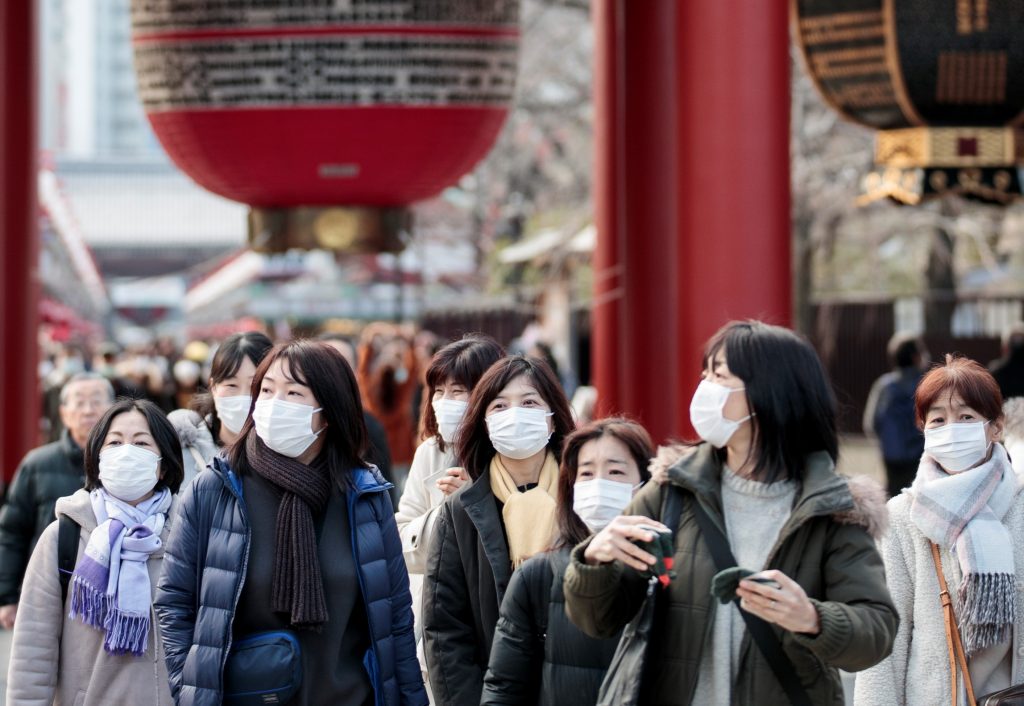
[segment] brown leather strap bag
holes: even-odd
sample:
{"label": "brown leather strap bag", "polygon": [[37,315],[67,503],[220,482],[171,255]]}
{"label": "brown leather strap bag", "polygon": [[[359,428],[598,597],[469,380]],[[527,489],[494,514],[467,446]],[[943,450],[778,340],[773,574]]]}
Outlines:
{"label": "brown leather strap bag", "polygon": [[958,667],[963,677],[967,700],[967,706],[1024,706],[1024,685],[1018,685],[975,699],[973,687],[965,653],[957,625],[952,599],[942,569],[939,547],[934,543],[930,543],[932,555],[940,588],[939,595],[943,613],[949,660],[952,701],[952,706],[959,706],[957,673]]}

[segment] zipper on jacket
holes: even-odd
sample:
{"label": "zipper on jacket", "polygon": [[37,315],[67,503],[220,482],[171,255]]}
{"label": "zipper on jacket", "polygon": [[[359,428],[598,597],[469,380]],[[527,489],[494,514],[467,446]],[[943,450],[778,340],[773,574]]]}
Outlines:
{"label": "zipper on jacket", "polygon": [[247,573],[247,568],[251,545],[251,526],[248,520],[247,511],[241,490],[241,479],[238,479],[238,486],[233,482],[233,478],[238,478],[229,468],[226,477],[228,487],[238,503],[241,518],[245,527],[245,546],[241,568],[232,605],[231,620],[228,624],[224,652],[222,656],[218,679],[219,685],[220,698],[223,699],[224,685],[224,672],[233,642],[232,635],[233,631],[232,627]]}
{"label": "zipper on jacket", "polygon": [[362,499],[363,493],[373,493],[386,492],[387,488],[383,486],[365,490],[358,488],[355,483],[350,483],[351,492],[346,499],[349,513],[350,537],[354,557],[357,569],[357,576],[367,619],[367,623],[371,634],[370,648],[376,668],[376,674],[370,676],[375,695],[375,704],[383,704],[383,684],[381,680],[381,664],[377,648],[377,637],[365,587],[363,572],[363,566],[360,559],[357,540],[358,530],[356,521],[355,504]]}

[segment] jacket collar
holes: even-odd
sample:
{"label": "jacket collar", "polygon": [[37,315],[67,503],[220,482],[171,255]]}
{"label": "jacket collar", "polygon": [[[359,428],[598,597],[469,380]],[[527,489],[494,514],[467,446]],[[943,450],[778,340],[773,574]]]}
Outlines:
{"label": "jacket collar", "polygon": [[[833,461],[824,450],[808,455],[793,511],[787,526],[795,527],[811,518],[848,511],[854,509],[854,502],[846,481],[836,473]],[[694,493],[721,520],[722,514],[721,487],[721,463],[710,444],[702,443],[683,456],[666,471],[670,482]]]}
{"label": "jacket collar", "polygon": [[63,451],[71,463],[81,469],[84,463],[84,451],[73,439],[68,429],[61,430],[60,443]]}
{"label": "jacket collar", "polygon": [[347,476],[347,481],[354,491],[360,496],[367,493],[373,493],[386,492],[395,486],[386,480],[380,472],[377,467],[371,464],[368,468],[357,468],[351,471]]}
{"label": "jacket collar", "polygon": [[470,520],[476,528],[479,539],[492,570],[500,602],[511,576],[511,561],[503,527],[489,479],[490,471],[488,469],[457,496],[461,502]]}
{"label": "jacket collar", "polygon": [[[372,465],[367,468],[357,468],[350,472],[346,479],[349,485],[358,497],[367,493],[386,492],[394,486],[384,479],[377,467]],[[214,457],[210,467],[219,476],[226,486],[240,498],[243,496],[241,480],[222,456],[218,455]]]}

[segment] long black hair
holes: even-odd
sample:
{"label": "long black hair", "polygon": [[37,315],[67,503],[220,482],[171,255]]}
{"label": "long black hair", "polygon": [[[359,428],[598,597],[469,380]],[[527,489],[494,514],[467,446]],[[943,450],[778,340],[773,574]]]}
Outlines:
{"label": "long black hair", "polygon": [[730,371],[744,382],[748,406],[755,415],[752,420],[754,433],[751,448],[754,478],[769,483],[788,478],[802,479],[807,455],[817,451],[826,451],[834,462],[838,457],[838,440],[836,428],[837,403],[820,358],[807,340],[788,329],[752,320],[731,322],[720,329],[707,343],[703,360],[704,369],[722,353]]}
{"label": "long black hair", "polygon": [[161,477],[153,489],[158,491],[165,487],[169,488],[172,493],[177,493],[184,478],[182,450],[177,433],[164,412],[156,405],[148,400],[121,398],[108,409],[91,431],[87,441],[84,455],[85,489],[92,490],[102,486],[99,477],[99,456],[113,420],[122,414],[134,411],[140,412],[146,419],[151,434],[157,447],[156,453],[161,457],[160,465]]}
{"label": "long black hair", "polygon": [[261,332],[244,332],[231,335],[222,342],[212,360],[210,378],[210,391],[194,397],[190,407],[204,419],[209,418],[211,422],[210,427],[215,443],[220,444],[221,422],[217,414],[211,387],[235,375],[247,357],[257,368],[273,346],[271,339]]}
{"label": "long black hair", "polygon": [[[271,366],[280,359],[287,362],[290,375],[295,381],[309,388],[321,409],[322,418],[327,425],[323,433],[325,441],[323,449],[332,477],[344,487],[349,471],[357,467],[366,467],[367,434],[359,391],[353,371],[340,352],[326,343],[309,340],[298,340],[275,346],[266,356],[258,367],[252,382],[251,392],[253,408],[258,399],[264,378]],[[229,447],[228,456],[233,468],[241,474],[247,473],[249,465],[246,455],[246,439],[249,433],[255,433],[251,407],[250,413],[236,441]]]}

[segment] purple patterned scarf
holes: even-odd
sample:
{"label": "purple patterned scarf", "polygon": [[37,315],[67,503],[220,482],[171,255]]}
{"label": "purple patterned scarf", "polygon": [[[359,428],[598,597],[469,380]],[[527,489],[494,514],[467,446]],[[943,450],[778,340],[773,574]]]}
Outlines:
{"label": "purple patterned scarf", "polygon": [[160,538],[172,500],[171,492],[165,488],[137,506],[133,506],[112,496],[100,487],[90,492],[90,498],[98,525],[89,538],[85,552],[77,564],[72,577],[70,617],[105,632],[104,649],[111,654],[143,655],[147,648],[152,602],[152,593],[148,565],[149,556],[163,545]]}

